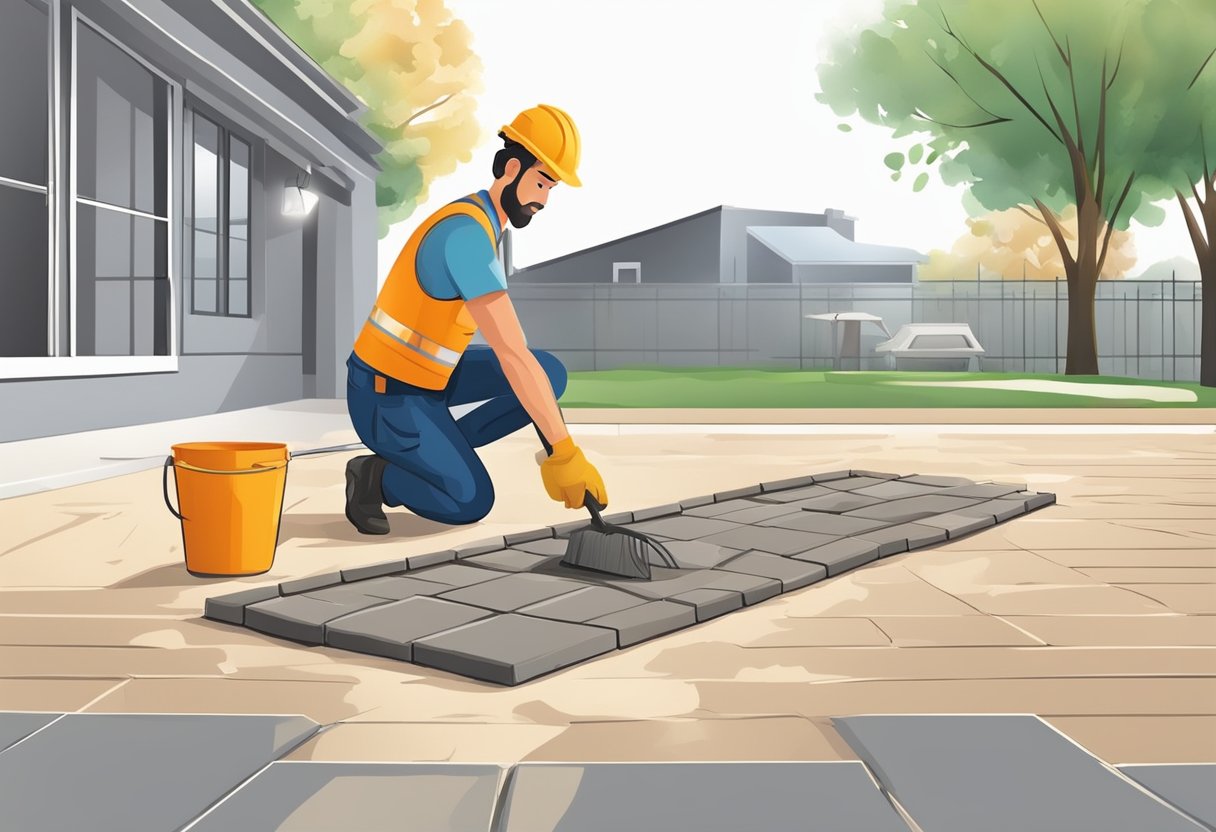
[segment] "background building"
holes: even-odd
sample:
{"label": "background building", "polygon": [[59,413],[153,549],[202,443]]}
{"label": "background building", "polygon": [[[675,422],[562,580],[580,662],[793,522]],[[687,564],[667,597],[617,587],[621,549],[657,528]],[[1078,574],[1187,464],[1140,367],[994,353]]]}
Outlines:
{"label": "background building", "polygon": [[375,156],[381,145],[356,122],[362,106],[245,0],[4,0],[0,44],[0,253],[0,281],[5,297],[0,310],[0,441],[177,418],[316,396],[337,396],[344,388],[344,361],[376,290]]}

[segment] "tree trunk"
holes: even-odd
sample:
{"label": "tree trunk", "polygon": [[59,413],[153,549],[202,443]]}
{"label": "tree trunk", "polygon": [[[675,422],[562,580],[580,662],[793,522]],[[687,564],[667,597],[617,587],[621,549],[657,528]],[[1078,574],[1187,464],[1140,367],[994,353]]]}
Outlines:
{"label": "tree trunk", "polygon": [[1102,226],[1099,207],[1092,194],[1086,194],[1078,206],[1077,254],[1073,268],[1066,270],[1068,287],[1068,324],[1065,374],[1070,375],[1099,375],[1094,306],[1098,276],[1099,233]]}

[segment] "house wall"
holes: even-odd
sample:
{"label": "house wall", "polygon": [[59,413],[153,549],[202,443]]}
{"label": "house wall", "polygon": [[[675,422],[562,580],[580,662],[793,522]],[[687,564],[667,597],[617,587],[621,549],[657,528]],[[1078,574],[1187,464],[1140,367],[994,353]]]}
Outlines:
{"label": "house wall", "polygon": [[[853,238],[852,221],[835,212],[831,215],[780,211],[771,211],[723,207],[721,229],[721,274],[723,283],[745,283],[768,282],[749,278],[748,273],[750,251],[748,242],[751,238],[747,231],[748,226],[785,226],[818,227],[830,225],[849,239]],[[790,278],[784,277],[780,282],[788,282]]]}
{"label": "house wall", "polygon": [[[358,324],[375,298],[377,221],[374,188],[375,169],[308,110],[307,97],[282,91],[255,67],[244,64],[181,15],[196,11],[194,5],[173,7],[159,0],[81,0],[76,5],[91,20],[180,85],[173,102],[172,215],[171,226],[177,371],[48,378],[0,378],[0,441],[174,419],[293,400],[308,394],[340,397],[345,387],[345,362]],[[191,315],[182,241],[189,132],[185,129],[183,100],[208,111],[252,141],[251,318],[228,318]],[[321,197],[308,221],[281,216],[283,186],[308,160],[314,164],[311,189]],[[56,204],[63,234],[57,239],[62,265],[71,235],[64,199]],[[66,165],[68,137],[66,95],[59,116],[64,127],[56,154]],[[69,71],[70,15],[65,14],[62,35],[65,86]],[[66,288],[66,265],[54,279]],[[66,355],[66,331],[58,349]]]}
{"label": "house wall", "polygon": [[547,263],[517,270],[512,276],[512,283],[612,283],[614,262],[641,262],[641,283],[657,281],[680,284],[697,283],[717,283],[719,279],[719,211],[713,210]]}
{"label": "house wall", "polygon": [[747,262],[746,277],[748,283],[765,283],[772,284],[793,282],[794,266],[758,239],[749,234],[747,244]]}

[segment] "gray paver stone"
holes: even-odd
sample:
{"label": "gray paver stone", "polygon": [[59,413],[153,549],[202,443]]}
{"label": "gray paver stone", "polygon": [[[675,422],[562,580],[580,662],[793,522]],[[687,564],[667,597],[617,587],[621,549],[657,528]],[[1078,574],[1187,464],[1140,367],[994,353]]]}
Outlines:
{"label": "gray paver stone", "polygon": [[745,509],[756,508],[762,504],[745,497],[721,502],[708,504],[683,511],[683,516],[694,517],[714,517]]}
{"label": "gray paver stone", "polygon": [[1051,493],[1030,493],[1026,499],[1025,504],[1027,511],[1032,511],[1044,507],[1055,504],[1056,500],[1055,494]]}
{"label": "gray paver stone", "polygon": [[1118,767],[1120,772],[1144,786],[1164,800],[1211,826],[1216,826],[1216,778],[1216,764],[1206,763],[1187,764],[1125,765]]}
{"label": "gray paver stone", "polygon": [[864,507],[848,511],[843,516],[875,519],[891,523],[915,521],[919,519],[949,512],[971,505],[975,505],[977,501],[972,498],[930,495],[896,499],[872,506]]}
{"label": "gray paver stone", "polygon": [[[392,600],[401,600],[420,595],[436,595],[451,589],[449,585],[423,579],[416,575],[407,573],[400,576],[393,575],[374,578],[348,585],[320,590],[307,594],[311,597],[321,597],[327,600],[336,600],[341,597],[340,592],[351,591]],[[328,594],[334,594],[335,598],[330,598]]]}
{"label": "gray paver stone", "polygon": [[415,571],[412,576],[418,579],[446,585],[450,587],[464,587],[503,577],[500,571],[473,566],[466,563],[445,563],[439,565]]}
{"label": "gray paver stone", "polygon": [[494,580],[467,587],[451,590],[438,597],[443,599],[501,612],[512,612],[522,607],[578,590],[584,585],[576,581],[552,576],[527,573],[506,574]]}
{"label": "gray paver stone", "polygon": [[804,475],[804,476],[789,478],[771,482],[761,483],[761,489],[762,493],[801,488],[814,484],[815,480],[814,475]]}
{"label": "gray paver stone", "polygon": [[342,569],[340,573],[344,582],[352,582],[404,572],[408,570],[409,565],[406,559],[401,558],[396,560],[372,564],[364,566]]}
{"label": "gray paver stone", "polygon": [[800,507],[794,503],[774,503],[728,512],[717,518],[730,522],[749,524],[755,524],[778,517],[792,517],[800,513]]}
{"label": "gray paver stone", "polygon": [[409,571],[412,571],[452,562],[456,559],[456,554],[455,550],[449,549],[415,555],[407,556],[406,561]]}
{"label": "gray paver stone", "polygon": [[778,555],[789,555],[829,542],[837,536],[765,526],[746,526],[706,537],[703,541],[742,550],[754,549]]}
{"label": "gray paver stone", "polygon": [[[1027,512],[1025,501],[1021,500],[1010,500],[992,499],[974,506],[976,510],[987,510],[991,512],[998,523],[1017,517]],[[964,513],[972,507],[965,507],[958,510],[959,513]]]}
{"label": "gray paver stone", "polygon": [[882,502],[879,498],[857,495],[847,492],[837,492],[830,494],[800,501],[799,505],[802,510],[811,510],[823,512],[840,513],[858,508],[878,504]]}
{"label": "gray paver stone", "polygon": [[900,475],[884,472],[878,472],[867,470],[851,469],[849,473],[853,477],[868,477],[883,480],[894,480],[899,479]]}
{"label": "gray paver stone", "polygon": [[948,539],[955,539],[982,529],[995,525],[995,517],[990,513],[983,516],[969,516],[953,512],[930,517],[918,519],[918,524],[934,527],[946,531]]}
{"label": "gray paver stone", "polygon": [[501,832],[773,832],[801,830],[830,830],[834,832],[907,832],[908,828],[859,762],[794,762],[521,764],[516,768],[507,790]]}
{"label": "gray paver stone", "polygon": [[896,500],[939,493],[942,489],[933,486],[918,484],[900,480],[890,480],[875,485],[853,490],[853,493],[866,496],[878,497],[885,500]]}
{"label": "gray paver stone", "polygon": [[623,525],[634,522],[634,515],[630,510],[607,515],[603,515],[602,519],[608,524]]}
{"label": "gray paver stone", "polygon": [[257,587],[213,598],[206,598],[204,616],[210,619],[243,626],[246,607],[250,604],[269,600],[281,596],[277,585]]}
{"label": "gray paver stone", "polygon": [[549,526],[552,531],[555,538],[568,538],[573,532],[587,527],[590,523],[590,518],[582,519]]}
{"label": "gray paver stone", "polygon": [[757,499],[764,502],[773,503],[791,503],[812,498],[828,496],[839,493],[824,485],[815,484],[808,486],[781,491],[776,491],[760,495]]}
{"label": "gray paver stone", "polygon": [[710,568],[738,555],[743,549],[726,547],[700,540],[684,541],[673,540],[664,542],[664,545],[682,569],[695,569]]}
{"label": "gray paver stone", "polygon": [[298,594],[252,604],[246,608],[245,626],[267,634],[308,644],[319,645],[324,643],[324,624],[347,614],[376,605],[388,603],[387,599],[363,596],[363,600],[351,600],[344,602],[327,601]]}
{"label": "gray paver stone", "polygon": [[786,592],[803,587],[827,577],[827,570],[822,564],[758,552],[747,552],[717,568],[717,569],[771,578],[781,581],[782,591]]}
{"label": "gray paver stone", "polygon": [[570,541],[566,538],[547,538],[541,540],[516,544],[511,547],[512,549],[533,554],[547,556],[564,556]]}
{"label": "gray paver stone", "polygon": [[[385,591],[375,592],[364,591],[364,587],[361,583],[355,585],[347,584],[325,588],[301,594],[301,597],[310,598],[340,604],[351,604],[358,605],[367,602],[382,602],[399,599],[390,597]],[[447,591],[448,588],[438,584],[428,584],[436,592]]]}
{"label": "gray paver stone", "polygon": [[634,510],[633,512],[633,521],[637,523],[657,518],[680,514],[681,510],[680,503],[673,503]]}
{"label": "gray paver stone", "polygon": [[850,476],[848,478],[824,483],[825,487],[837,491],[854,491],[883,483],[888,479],[866,476]]}
{"label": "gray paver stone", "polygon": [[454,549],[458,560],[469,558],[476,555],[483,554],[503,549],[506,545],[502,536],[498,536],[458,545]]}
{"label": "gray paver stone", "polygon": [[965,486],[975,484],[972,480],[963,477],[951,476],[929,475],[912,475],[900,478],[900,482],[910,482],[923,485],[928,485],[943,488],[958,486]]}
{"label": "gray paver stone", "polygon": [[324,587],[342,584],[342,577],[340,572],[331,572],[282,582],[279,585],[279,593],[284,596],[306,592]]}
{"label": "gray paver stone", "polygon": [[688,604],[694,608],[698,622],[706,621],[741,608],[743,604],[743,597],[741,593],[736,591],[719,589],[695,589],[672,597],[668,600],[679,603]]}
{"label": "gray paver stone", "polygon": [[955,496],[985,499],[991,499],[1024,490],[1026,486],[1020,485],[1010,485],[990,483],[981,483],[968,485],[950,487],[937,492],[944,496]]}
{"label": "gray paver stone", "polygon": [[[413,832],[448,832],[452,830],[488,830],[491,825],[501,773],[499,766],[413,763],[282,761],[273,763],[214,808],[189,832],[233,832],[237,830],[386,830],[407,828]],[[342,802],[340,822],[335,818],[336,802],[324,795],[344,795],[352,798]]]}
{"label": "gray paver stone", "polygon": [[680,540],[691,540],[722,532],[740,529],[740,525],[712,518],[677,516],[652,520],[634,524],[630,528],[645,534]]}
{"label": "gray paver stone", "polygon": [[492,616],[489,611],[430,597],[414,597],[348,615],[327,625],[325,631],[326,644],[332,647],[407,661],[413,660],[412,644],[417,640]]}
{"label": "gray paver stone", "polygon": [[838,470],[836,471],[817,473],[813,475],[815,483],[824,483],[848,478],[851,473],[847,470]]}
{"label": "gray paver stone", "polygon": [[607,586],[588,586],[570,593],[519,608],[518,613],[538,617],[579,623],[646,603],[646,599]]}
{"label": "gray paver stone", "polygon": [[547,527],[508,534],[503,537],[505,546],[509,547],[513,547],[518,543],[523,543],[552,538],[552,530]]}
{"label": "gray paver stone", "polygon": [[939,832],[975,832],[979,830],[1102,830],[1106,832],[1198,832],[1199,827],[1126,780],[1034,715],[924,716],[849,716],[832,720],[835,728],[883,783],[885,787],[923,829]]}
{"label": "gray paver stone", "polygon": [[806,531],[835,536],[843,536],[869,530],[892,524],[884,521],[809,510],[802,510],[795,514],[763,521],[758,524],[801,531]]}
{"label": "gray paver stone", "polygon": [[695,607],[660,599],[587,621],[589,625],[608,628],[615,631],[619,647],[624,648],[648,639],[694,625],[697,621]]}
{"label": "gray paver stone", "polygon": [[4,712],[0,712],[0,752],[24,738],[45,727],[62,715],[58,713]]}
{"label": "gray paver stone", "polygon": [[414,663],[500,684],[513,685],[616,649],[617,643],[614,632],[604,628],[506,613],[417,641],[414,646]]}
{"label": "gray paver stone", "polygon": [[624,591],[654,600],[670,598],[676,595],[698,589],[722,589],[736,591],[742,594],[746,605],[753,605],[781,593],[781,584],[778,580],[739,573],[721,571],[716,569],[691,571],[654,567],[652,581],[608,580],[608,584]]}
{"label": "gray paver stone", "polygon": [[834,576],[878,559],[880,548],[879,544],[857,538],[844,538],[791,556],[796,560],[807,561],[823,565],[826,569],[829,577]]}
{"label": "gray paver stone", "polygon": [[317,724],[301,716],[76,713],[66,715],[37,734],[0,754],[0,827],[15,832],[162,832],[181,829],[221,797],[317,731]]}
{"label": "gray paver stone", "polygon": [[944,541],[948,538],[944,530],[912,523],[906,523],[865,532],[856,536],[861,539],[868,540],[879,544],[879,556],[883,557]]}
{"label": "gray paver stone", "polygon": [[686,510],[711,504],[714,502],[712,494],[681,500],[679,503],[682,509]]}
{"label": "gray paver stone", "polygon": [[761,484],[754,485],[714,493],[714,498],[715,502],[724,502],[731,499],[741,498],[753,496],[761,493]]}
{"label": "gray paver stone", "polygon": [[553,561],[553,556],[546,556],[513,549],[506,549],[469,558],[468,562],[482,567],[496,569],[508,572],[526,572]]}

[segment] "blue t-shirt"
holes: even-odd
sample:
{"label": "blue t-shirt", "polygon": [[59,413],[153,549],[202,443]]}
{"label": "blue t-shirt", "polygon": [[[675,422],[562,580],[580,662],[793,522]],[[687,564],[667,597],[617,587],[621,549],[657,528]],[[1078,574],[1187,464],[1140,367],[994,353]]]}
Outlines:
{"label": "blue t-shirt", "polygon": [[[416,262],[419,282],[424,291],[436,298],[451,299],[458,297],[468,300],[490,293],[507,289],[506,276],[497,255],[496,245],[489,240],[482,224],[471,216],[457,215],[440,221],[428,233],[421,244]],[[502,233],[496,211],[493,209],[488,192],[483,190],[476,197],[487,209],[497,241]]]}

